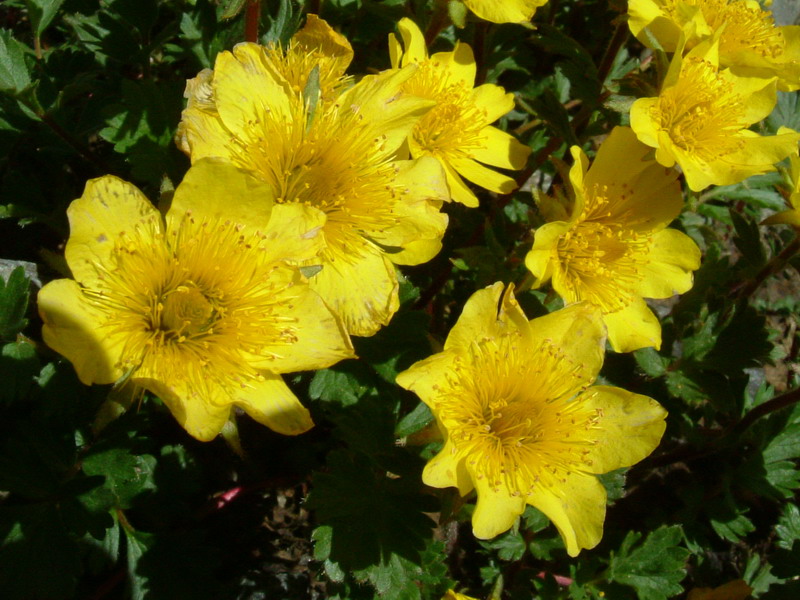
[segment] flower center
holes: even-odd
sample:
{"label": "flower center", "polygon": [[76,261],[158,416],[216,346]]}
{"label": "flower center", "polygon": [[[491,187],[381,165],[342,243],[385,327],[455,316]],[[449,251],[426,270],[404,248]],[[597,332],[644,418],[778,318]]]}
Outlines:
{"label": "flower center", "polygon": [[479,340],[470,349],[470,356],[457,361],[450,384],[434,407],[437,417],[447,430],[457,452],[462,453],[478,479],[485,478],[496,488],[503,486],[514,496],[531,494],[535,486],[555,476],[563,478],[571,472],[585,467],[588,441],[584,439],[597,423],[597,415],[582,410],[581,403],[570,400],[586,383],[582,365],[573,362],[558,349],[546,342],[532,351],[521,351],[519,335],[508,335],[500,338]]}
{"label": "flower center", "polygon": [[214,309],[212,305],[195,284],[188,282],[165,295],[162,305],[161,318],[161,329],[176,336],[189,336],[208,331],[213,321]]}
{"label": "flower center", "polygon": [[711,63],[690,56],[684,61],[678,81],[672,86],[662,91],[654,108],[656,120],[662,129],[667,132],[673,143],[695,157],[709,162],[736,151],[743,143],[735,136],[745,125],[742,97],[734,91],[734,83],[720,75]]}
{"label": "flower center", "polygon": [[[633,300],[636,288],[643,277],[642,267],[647,264],[651,237],[621,224],[622,217],[615,205],[626,190],[610,190],[605,186],[587,190],[583,212],[574,227],[567,231],[558,241],[557,250],[562,273],[562,283],[565,289],[565,300],[572,302],[586,300],[599,307],[606,314],[618,311],[628,306]],[[618,211],[611,218],[611,210]]]}
{"label": "flower center", "polygon": [[435,62],[429,60],[421,63],[419,71],[404,85],[403,90],[411,95],[437,101],[436,105],[425,114],[415,126],[411,138],[412,153],[415,157],[425,153],[441,157],[449,157],[470,156],[470,151],[482,147],[481,131],[487,124],[487,114],[475,105],[471,98],[471,90],[462,82],[451,83]]}

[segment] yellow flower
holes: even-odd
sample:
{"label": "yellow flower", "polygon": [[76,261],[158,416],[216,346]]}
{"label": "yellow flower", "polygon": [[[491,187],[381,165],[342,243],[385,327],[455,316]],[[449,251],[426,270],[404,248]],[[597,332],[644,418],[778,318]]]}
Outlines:
{"label": "yellow flower", "polygon": [[659,321],[642,298],[664,298],[687,291],[692,286],[692,272],[700,265],[700,251],[694,242],[682,232],[665,228],[681,211],[683,204],[680,186],[676,180],[677,174],[644,157],[651,151],[638,141],[629,128],[617,127],[602,144],[591,167],[586,156],[578,146],[571,147],[575,163],[569,172],[574,201],[571,214],[558,214],[549,205],[553,200],[541,198],[545,213],[556,214],[549,223],[536,230],[533,247],[526,258],[526,265],[537,278],[535,285],[540,285],[551,278],[553,287],[567,303],[585,301],[598,309],[607,328],[611,347],[618,352],[627,352],[647,346],[661,347],[661,331]]}
{"label": "yellow flower", "polygon": [[769,115],[776,103],[776,84],[774,79],[748,78],[736,76],[727,69],[718,69],[718,41],[699,44],[682,58],[680,50],[674,55],[659,97],[638,99],[632,106],[630,119],[632,127],[640,141],[656,149],[656,161],[669,168],[676,163],[681,167],[689,187],[697,192],[711,185],[727,185],[739,182],[752,175],[775,170],[774,165],[795,150],[800,134],[792,132],[771,136],[761,136],[747,128]]}
{"label": "yellow flower", "polygon": [[445,170],[452,198],[468,206],[478,206],[478,199],[464,182],[462,177],[486,189],[503,194],[512,192],[517,186],[513,178],[488,168],[481,163],[508,169],[520,169],[525,166],[530,149],[508,134],[489,125],[514,108],[513,94],[508,93],[500,86],[485,84],[475,88],[476,65],[471,48],[465,44],[457,43],[453,52],[441,52],[428,57],[422,32],[410,19],[404,18],[398,24],[405,51],[392,33],[389,39],[390,52],[393,69],[417,64],[417,72],[403,84],[402,90],[411,95],[435,101],[436,105],[416,123],[407,141],[412,157],[432,156],[440,161]]}
{"label": "yellow flower", "polygon": [[430,407],[445,439],[444,448],[424,467],[423,482],[437,488],[456,486],[462,496],[476,488],[478,501],[472,518],[473,535],[484,540],[508,530],[529,503],[544,513],[555,524],[571,557],[584,548],[592,548],[600,541],[606,505],[605,489],[595,476],[642,461],[657,446],[665,428],[665,410],[652,399],[609,386],[591,386],[602,367],[605,340],[602,323],[584,305],[575,305],[528,322],[513,296],[512,285],[503,293],[502,282],[473,294],[446,340],[444,351],[419,362],[396,377],[399,385],[416,393]]}
{"label": "yellow flower", "polygon": [[789,197],[790,209],[774,214],[763,221],[763,224],[788,224],[800,230],[800,158],[796,153],[790,157],[791,164],[790,171],[790,175],[793,187]]}
{"label": "yellow flower", "polygon": [[45,342],[72,362],[83,384],[108,384],[124,379],[159,396],[188,433],[200,440],[210,440],[219,433],[235,405],[277,432],[295,436],[313,426],[308,412],[280,378],[281,373],[323,368],[354,354],[341,324],[296,270],[281,260],[284,255],[313,256],[321,247],[318,233],[325,219],[300,205],[273,206],[271,189],[233,166],[206,159],[192,167],[176,191],[165,220],[135,186],[110,175],[88,182],[83,195],[68,208],[71,233],[64,253],[75,279],[60,279],[45,285],[38,298]]}
{"label": "yellow flower", "polygon": [[689,36],[688,47],[719,34],[719,64],[723,67],[729,67],[736,75],[766,78],[777,77],[780,90],[791,91],[800,88],[800,25],[776,27],[771,12],[765,10],[754,0],[629,0],[628,10],[630,29],[644,45],[651,45],[648,31],[666,51],[672,52],[677,49],[682,31]]}
{"label": "yellow flower", "polygon": [[536,9],[546,4],[548,0],[462,0],[465,5],[474,13],[482,19],[496,23],[521,23],[530,21]]}
{"label": "yellow flower", "polygon": [[[303,264],[322,268],[309,283],[341,317],[351,335],[371,335],[388,322],[399,306],[395,264],[419,264],[432,258],[439,250],[448,217],[438,211],[448,196],[441,166],[431,157],[413,161],[396,159],[400,149],[414,124],[434,103],[402,93],[401,86],[415,72],[415,67],[363,78],[359,83],[341,92],[336,82],[321,83],[319,93],[308,89],[312,73],[268,65],[302,64],[311,71],[315,66],[303,58],[307,48],[293,44],[286,53],[277,48],[240,43],[233,51],[219,53],[213,73],[202,74],[187,86],[190,101],[183,114],[178,143],[194,162],[205,157],[220,157],[250,172],[271,186],[278,204],[296,203],[307,206],[327,217],[321,234],[326,244],[320,256]],[[286,70],[293,72],[291,85],[287,85]],[[320,44],[323,54],[328,46]]]}

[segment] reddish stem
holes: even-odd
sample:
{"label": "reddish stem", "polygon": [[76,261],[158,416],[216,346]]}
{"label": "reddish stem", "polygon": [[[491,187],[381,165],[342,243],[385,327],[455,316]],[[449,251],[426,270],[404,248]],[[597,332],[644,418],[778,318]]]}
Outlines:
{"label": "reddish stem", "polygon": [[544,571],[540,571],[536,577],[540,579],[545,579],[549,574],[555,580],[557,584],[561,586],[566,587],[570,586],[574,581],[570,578],[565,576],[550,574]]}
{"label": "reddish stem", "polygon": [[258,33],[260,17],[261,5],[260,0],[251,0],[247,6],[245,16],[245,40],[249,42],[258,43]]}

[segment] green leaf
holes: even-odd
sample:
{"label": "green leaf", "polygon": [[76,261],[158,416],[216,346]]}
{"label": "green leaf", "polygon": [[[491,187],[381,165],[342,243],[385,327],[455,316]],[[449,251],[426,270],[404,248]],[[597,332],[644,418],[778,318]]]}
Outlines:
{"label": "green leaf", "polygon": [[40,37],[52,21],[57,12],[64,0],[25,0],[28,10],[28,14],[36,37]]}
{"label": "green leaf", "polygon": [[104,475],[106,479],[106,486],[113,495],[118,508],[126,509],[131,507],[136,496],[147,490],[155,490],[153,475],[156,464],[156,458],[150,455],[141,455],[133,454],[129,448],[112,447],[105,449],[99,449],[95,447],[84,459],[82,464],[83,470],[87,475]]}
{"label": "green leaf", "polygon": [[0,339],[6,340],[12,338],[19,332],[26,327],[27,323],[25,316],[28,307],[30,280],[26,277],[23,266],[17,266],[10,274],[7,281],[0,277]]}
{"label": "green leaf", "polygon": [[796,540],[800,539],[800,509],[795,503],[788,503],[784,505],[784,510],[775,529],[775,531],[779,539],[777,546],[787,550],[791,550]]}
{"label": "green leaf", "polygon": [[221,19],[226,20],[231,19],[237,16],[243,9],[248,0],[228,0],[225,4],[224,8],[221,15]]}
{"label": "green leaf", "polygon": [[335,450],[329,454],[326,471],[313,474],[311,494],[305,504],[316,513],[317,522],[331,527],[330,554],[324,557],[340,564],[342,568],[363,569],[382,562],[388,565],[392,555],[397,555],[413,562],[418,561],[426,539],[430,534],[433,523],[424,513],[437,509],[430,496],[421,494],[417,482],[404,477],[396,478],[388,477],[385,472],[377,471],[368,459],[361,454]]}
{"label": "green leaf", "polygon": [[778,92],[777,97],[777,102],[771,114],[766,118],[765,123],[770,133],[776,133],[779,127],[784,126],[796,131],[800,130],[800,106],[797,93],[782,92]]}
{"label": "green leaf", "polygon": [[650,347],[637,350],[633,354],[637,363],[644,373],[651,377],[662,377],[666,372],[666,367],[668,364],[668,360],[660,355],[654,348]]}
{"label": "green leaf", "polygon": [[369,374],[360,362],[352,361],[344,361],[331,368],[316,371],[309,387],[309,395],[312,399],[335,403],[344,407],[356,404],[361,397],[368,391]]}
{"label": "green leaf", "polygon": [[637,545],[643,534],[635,532],[628,532],[617,554],[612,553],[608,574],[608,580],[633,587],[636,591],[640,600],[666,600],[682,592],[683,588],[680,584],[686,574],[685,564],[689,554],[688,550],[679,546],[682,538],[682,528],[677,526],[663,526],[649,534],[645,540]]}
{"label": "green leaf", "polygon": [[715,532],[722,538],[734,543],[740,542],[742,538],[755,530],[755,526],[745,514],[747,510],[738,506],[729,492],[723,496],[715,499],[710,503],[707,509],[711,525]]}
{"label": "green leaf", "polygon": [[400,420],[395,429],[395,436],[400,437],[405,437],[419,431],[429,424],[433,421],[433,415],[426,403],[420,402],[412,411]]}
{"label": "green leaf", "polygon": [[497,551],[497,555],[501,560],[510,561],[515,561],[520,560],[525,553],[526,549],[526,542],[522,535],[516,527],[511,530],[487,542],[480,542],[480,545],[484,548]]}
{"label": "green leaf", "polygon": [[0,404],[13,402],[24,399],[34,387],[36,377],[39,373],[41,367],[34,345],[26,341],[22,341],[3,345],[0,354],[0,379],[3,383],[0,389]]}
{"label": "green leaf", "polygon": [[736,233],[733,240],[736,246],[742,254],[742,259],[749,263],[749,268],[754,270],[762,267],[766,261],[766,251],[764,245],[761,240],[760,231],[758,224],[755,220],[747,219],[738,211],[731,208],[730,214]]}
{"label": "green leaf", "polygon": [[25,61],[25,52],[30,50],[12,36],[11,30],[0,29],[0,91],[15,95],[21,92],[32,83],[29,70]]}
{"label": "green leaf", "polygon": [[468,10],[465,4],[459,0],[448,0],[447,5],[447,11],[450,19],[457,28],[462,29],[466,26],[466,21],[468,13]]}
{"label": "green leaf", "polygon": [[612,503],[624,496],[624,490],[628,468],[621,468],[604,474],[598,475],[598,479],[606,490],[608,503]]}

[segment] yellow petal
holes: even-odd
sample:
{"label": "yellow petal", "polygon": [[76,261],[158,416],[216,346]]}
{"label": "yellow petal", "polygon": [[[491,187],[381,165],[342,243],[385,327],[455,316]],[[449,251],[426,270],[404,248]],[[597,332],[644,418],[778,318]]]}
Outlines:
{"label": "yellow petal", "polygon": [[402,69],[385,71],[377,75],[370,75],[363,77],[360,82],[342,94],[337,103],[341,106],[341,110],[350,110],[362,116],[365,122],[379,124],[380,135],[384,136],[383,152],[386,157],[393,157],[408,136],[420,117],[434,106],[435,102],[410,95],[401,91],[401,86],[416,73],[417,68],[414,64]]}
{"label": "yellow petal", "polygon": [[631,107],[630,116],[630,121],[631,127],[640,141],[646,145],[654,148],[659,146],[659,135],[660,125],[651,117],[659,99],[653,96],[652,98],[641,98],[635,101]]}
{"label": "yellow petal", "polygon": [[190,377],[172,378],[168,381],[152,377],[153,373],[141,368],[130,381],[137,385],[152,392],[161,399],[181,426],[192,436],[201,441],[209,441],[218,435],[230,417],[231,401],[224,390],[214,385],[202,385],[203,378],[198,376],[194,386],[190,381]]}
{"label": "yellow petal", "polygon": [[117,266],[111,255],[115,245],[122,244],[121,234],[138,228],[155,233],[162,230],[160,215],[146,197],[133,185],[113,176],[105,176],[88,181],[82,197],[72,202],[67,210],[70,226],[70,236],[65,249],[66,260],[76,280],[83,285],[90,287],[102,286],[101,275],[103,269],[114,270]]}
{"label": "yellow petal", "polygon": [[451,84],[457,82],[461,83],[469,89],[474,86],[477,68],[471,47],[467,44],[457,42],[452,52],[440,52],[435,54],[430,57],[432,63],[441,69],[442,74]]}
{"label": "yellow petal", "polygon": [[800,228],[800,212],[793,209],[791,210],[782,211],[771,216],[762,221],[762,224],[768,225],[779,224],[783,224],[790,225],[794,227]]}
{"label": "yellow petal", "polygon": [[597,411],[599,418],[597,425],[586,437],[594,440],[588,457],[591,461],[591,472],[601,474],[637,463],[650,454],[659,444],[666,427],[665,420],[667,413],[660,404],[651,398],[629,392],[620,388],[607,386],[592,386],[574,401],[583,404],[587,410]]}
{"label": "yellow petal", "polygon": [[461,348],[467,348],[474,342],[486,337],[494,337],[514,331],[520,331],[520,326],[524,322],[526,327],[528,321],[515,299],[506,292],[504,304],[500,303],[504,287],[503,282],[497,282],[491,286],[475,292],[467,301],[457,322],[450,332],[444,346],[445,350],[455,350]]}
{"label": "yellow petal", "polygon": [[542,485],[534,489],[532,495],[528,497],[527,502],[541,511],[551,520],[558,530],[563,540],[568,554],[573,557],[578,555],[581,549],[591,549],[601,541],[606,507],[606,491],[595,476],[578,472],[554,475],[566,478],[566,482],[559,481],[557,486]]}
{"label": "yellow petal", "polygon": [[305,26],[293,36],[293,41],[297,42],[301,50],[307,53],[318,51],[335,61],[337,75],[343,75],[353,58],[353,50],[347,38],[333,30],[328,23],[314,14],[308,14]]}
{"label": "yellow petal", "polygon": [[346,329],[352,335],[365,336],[374,335],[382,325],[386,325],[399,307],[398,284],[394,266],[375,246],[355,235],[351,234],[334,243],[330,243],[321,260],[322,270],[310,279],[310,285],[343,321]]}
{"label": "yellow petal", "polygon": [[658,350],[661,345],[661,329],[659,321],[642,298],[635,298],[632,303],[622,310],[603,315],[603,321],[607,327],[609,343],[615,352],[628,352],[645,347],[653,347]]}
{"label": "yellow petal", "polygon": [[531,150],[509,134],[488,125],[480,132],[482,145],[469,151],[471,158],[496,167],[519,170],[525,166]]}
{"label": "yellow petal", "polygon": [[431,259],[441,248],[441,239],[448,224],[448,217],[439,210],[443,202],[449,199],[444,172],[438,160],[429,156],[424,156],[416,160],[395,162],[398,171],[394,182],[400,186],[401,192],[392,210],[396,224],[372,235],[372,239],[379,245],[400,248],[399,252],[394,251],[386,255],[394,264],[419,264]]}
{"label": "yellow petal", "polygon": [[462,0],[476,15],[485,20],[496,23],[520,23],[530,21],[536,9],[546,4],[547,0]]}
{"label": "yellow petal", "polygon": [[487,481],[486,477],[479,477],[473,473],[473,482],[477,491],[477,502],[472,518],[473,535],[479,539],[490,539],[510,529],[518,518],[524,511],[526,502],[524,496],[520,495],[513,496],[506,487],[493,488]]}
{"label": "yellow petal", "polygon": [[201,217],[229,220],[247,229],[263,230],[269,221],[273,203],[273,192],[271,186],[223,160],[207,158],[196,162],[189,170],[175,191],[167,217],[168,229],[173,230],[187,213]]}
{"label": "yellow petal", "polygon": [[176,143],[181,150],[188,155],[193,162],[206,157],[217,157],[231,159],[230,146],[229,142],[231,135],[222,122],[216,107],[213,92],[213,70],[204,68],[195,78],[187,80],[184,96],[188,100],[187,107],[183,110],[175,137]]}
{"label": "yellow petal", "polygon": [[729,185],[740,182],[750,176],[775,170],[775,165],[796,150],[800,134],[794,132],[768,136],[761,136],[749,130],[743,130],[734,135],[743,142],[741,149],[726,155],[717,160],[708,162],[700,160],[676,147],[673,148],[686,179],[687,185],[694,191],[700,191],[711,185]]}
{"label": "yellow petal", "polygon": [[405,66],[412,63],[425,61],[428,56],[423,33],[416,24],[410,18],[402,18],[398,23],[397,27],[403,41],[404,52],[401,65]]}
{"label": "yellow petal", "polygon": [[451,352],[438,353],[415,363],[406,370],[398,374],[396,380],[398,385],[417,394],[428,406],[434,409],[437,397],[447,389],[446,377],[452,373],[456,354]]}
{"label": "yellow petal", "polygon": [[603,363],[606,333],[596,308],[585,303],[578,303],[566,307],[535,319],[530,322],[534,343],[537,347],[543,340],[562,351],[567,358],[582,367],[575,377],[575,385],[579,386],[594,381]]}
{"label": "yellow petal", "polygon": [[457,487],[461,496],[468,494],[473,488],[472,479],[465,465],[465,460],[463,456],[457,453],[454,444],[448,439],[441,451],[428,462],[423,469],[422,480],[426,485],[436,488]]}
{"label": "yellow petal", "polygon": [[506,92],[503,87],[492,84],[483,84],[473,89],[471,93],[473,101],[477,108],[483,110],[486,116],[485,121],[486,125],[492,123],[509,112],[514,108],[514,94]]}
{"label": "yellow petal", "polygon": [[355,356],[353,348],[341,322],[316,293],[311,290],[305,281],[296,276],[294,267],[277,265],[269,277],[277,279],[281,278],[286,281],[283,287],[276,286],[280,291],[276,292],[275,301],[291,307],[290,316],[286,318],[285,327],[291,330],[292,342],[287,345],[278,339],[265,337],[260,359],[253,358],[250,362],[251,366],[280,374],[298,371],[326,368],[341,360]]}
{"label": "yellow petal", "polygon": [[[728,75],[727,80],[734,82],[734,91],[741,96],[743,101],[743,120],[747,123],[759,122],[769,116],[777,103],[777,80],[773,78],[739,77]],[[727,75],[728,71],[721,71],[721,76]]]}
{"label": "yellow petal", "polygon": [[282,85],[271,76],[264,64],[264,48],[255,44],[241,43],[235,47],[233,53],[225,51],[217,55],[213,84],[217,109],[224,125],[236,137],[246,140],[258,136],[258,123],[268,115],[275,119],[290,119],[290,102]]}
{"label": "yellow petal", "polygon": [[115,366],[121,355],[122,345],[118,340],[110,338],[98,325],[106,317],[92,309],[84,297],[80,287],[75,281],[68,279],[59,279],[46,284],[38,293],[38,310],[44,324],[42,333],[45,343],[51,348],[64,356],[72,363],[81,382],[87,385],[113,383],[124,374],[120,368]]}
{"label": "yellow petal", "polygon": [[538,287],[551,278],[553,271],[559,267],[557,245],[559,239],[571,228],[570,224],[562,221],[548,223],[535,230],[533,247],[525,257],[525,265],[537,279],[534,285]]}
{"label": "yellow petal", "polygon": [[505,194],[513,192],[518,186],[514,179],[506,175],[488,168],[473,160],[466,158],[460,158],[450,160],[452,167],[465,178],[475,184],[494,192]]}
{"label": "yellow petal", "polygon": [[601,218],[607,222],[620,222],[635,230],[648,232],[665,227],[678,216],[683,207],[683,199],[677,171],[665,168],[646,156],[652,153],[652,149],[639,141],[631,129],[626,127],[615,127],[609,136],[601,145],[595,158],[587,172],[583,184],[587,190],[595,186],[608,189],[607,195],[617,201],[597,206],[603,213]]}
{"label": "yellow petal", "polygon": [[442,162],[445,172],[447,182],[452,200],[461,203],[468,207],[479,207],[479,200],[466,183],[461,178],[454,168],[446,162]]}
{"label": "yellow petal", "polygon": [[251,418],[277,432],[286,435],[298,435],[307,431],[314,425],[309,412],[286,385],[280,376],[265,372],[263,381],[250,382],[247,386],[239,389],[234,396],[236,405],[242,408]]}
{"label": "yellow petal", "polygon": [[264,236],[262,260],[269,262],[283,260],[295,263],[314,261],[326,246],[324,228],[327,218],[324,212],[314,207],[296,203],[283,203],[274,205],[269,223],[261,229]]}
{"label": "yellow petal", "polygon": [[673,229],[665,229],[656,233],[653,237],[648,255],[648,263],[641,267],[642,279],[639,285],[639,293],[646,298],[667,298],[677,294],[682,294],[691,288],[693,280],[692,272],[698,269],[700,265],[701,253],[694,241],[685,234]]}

